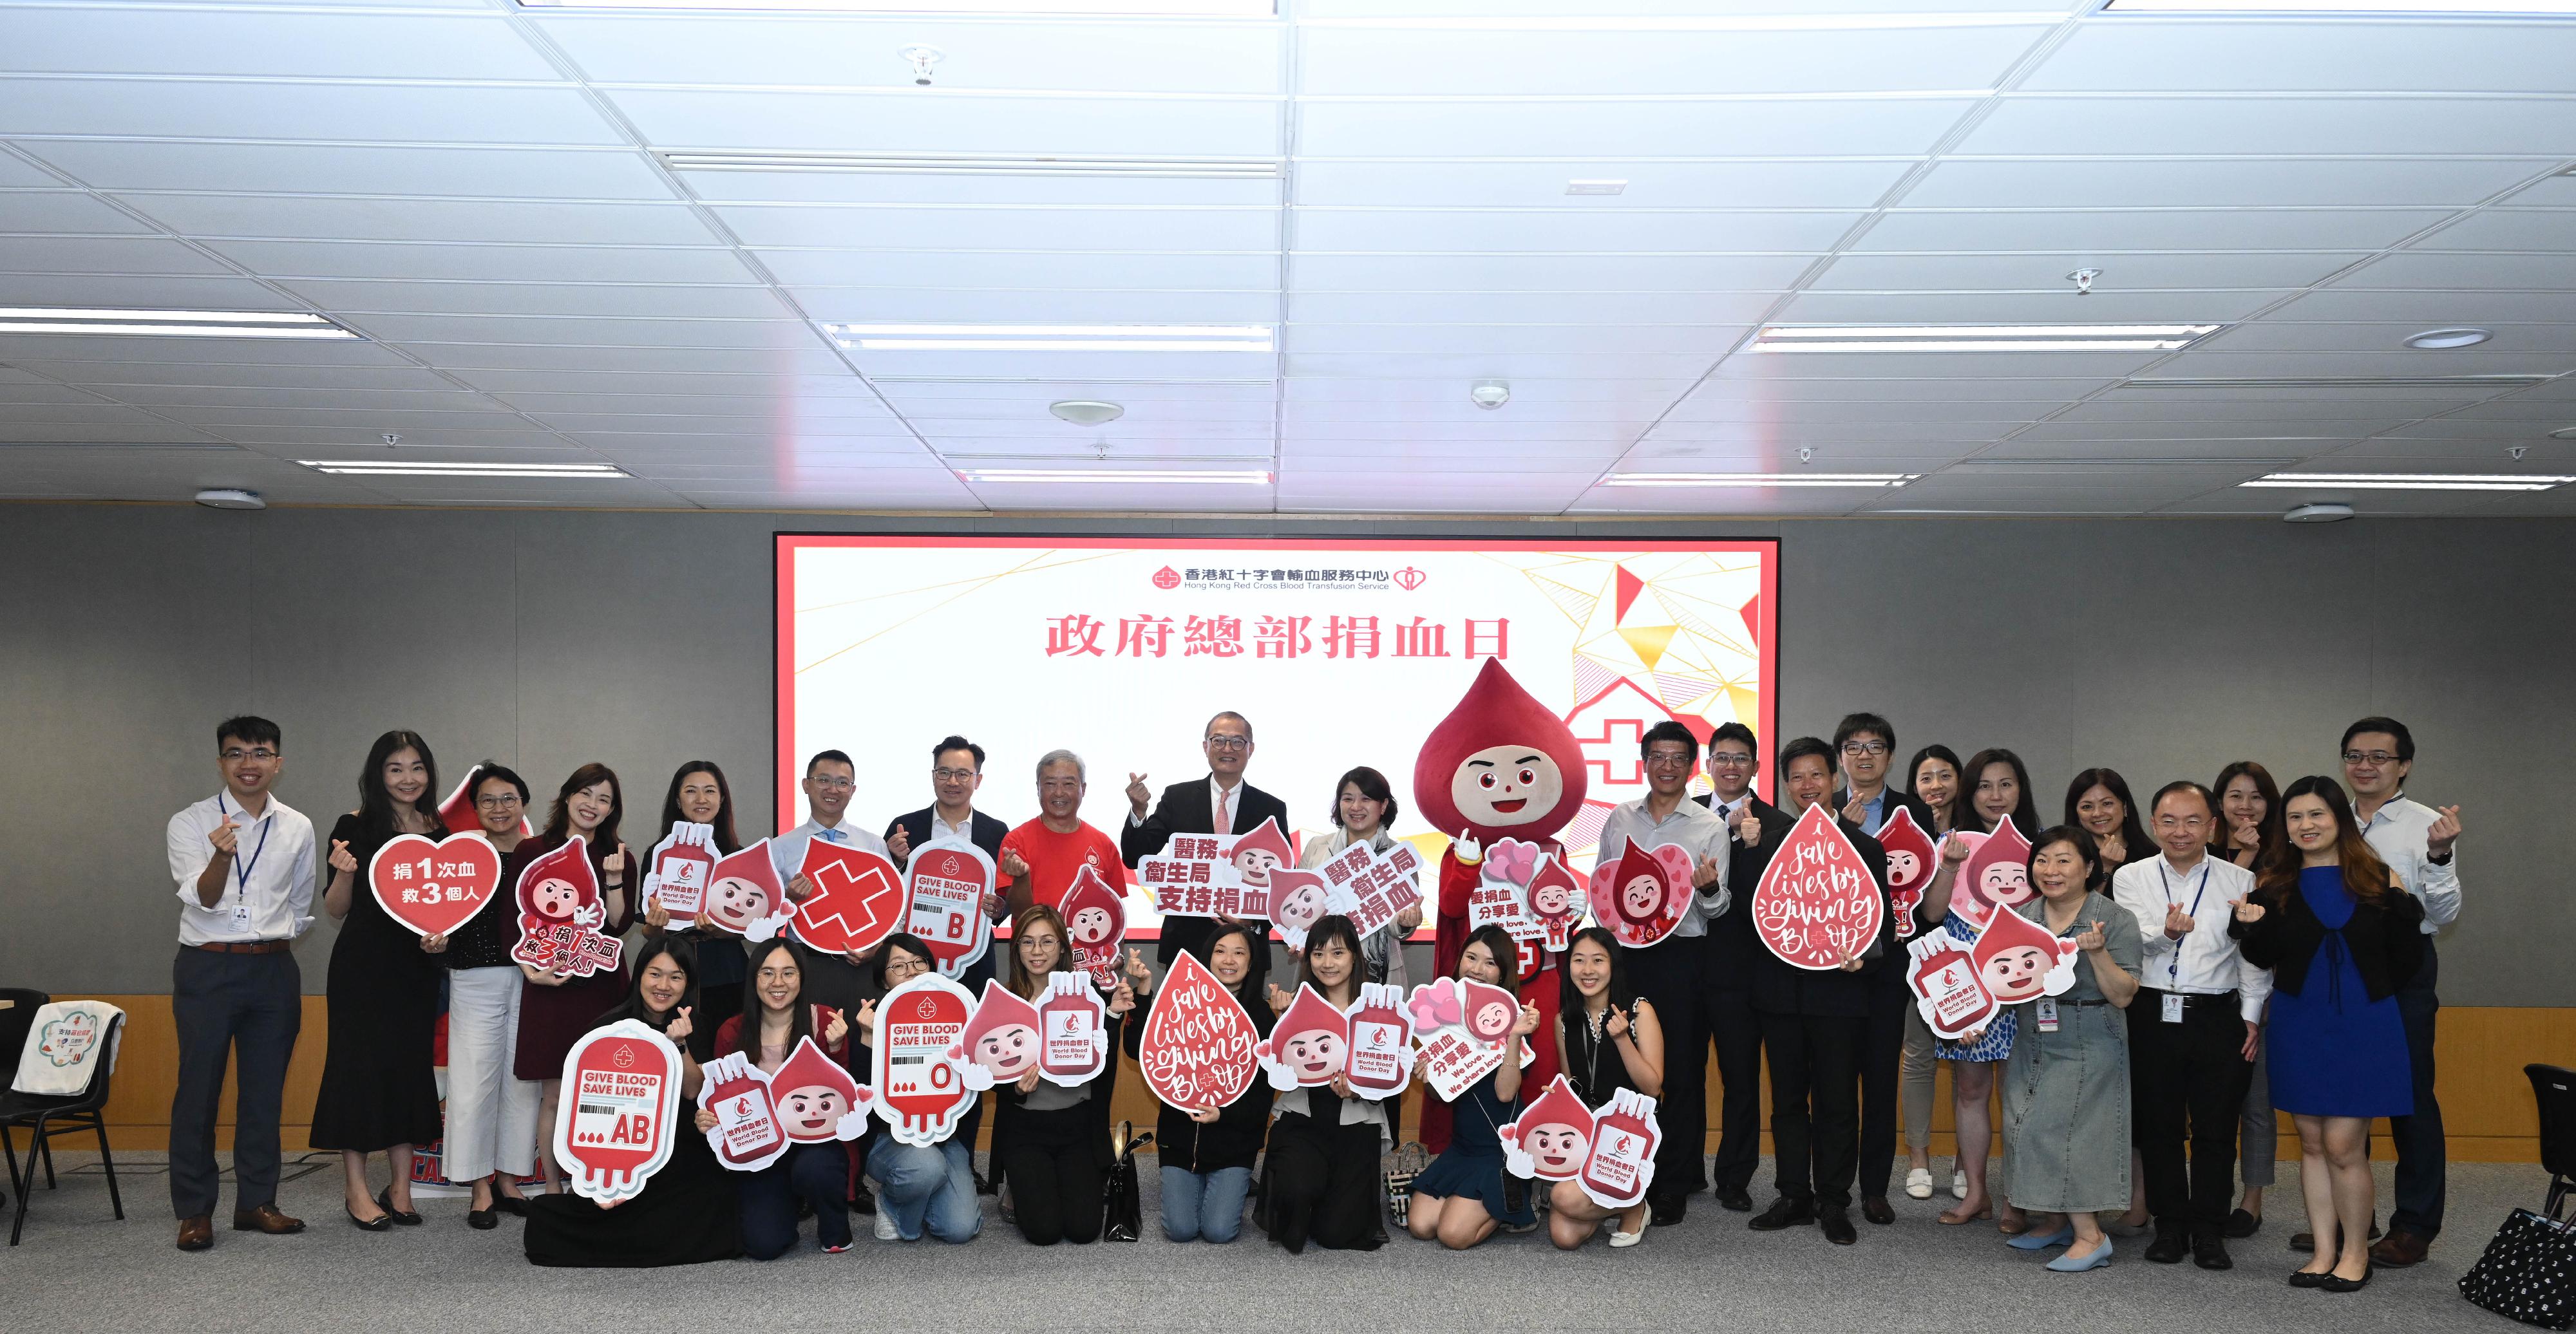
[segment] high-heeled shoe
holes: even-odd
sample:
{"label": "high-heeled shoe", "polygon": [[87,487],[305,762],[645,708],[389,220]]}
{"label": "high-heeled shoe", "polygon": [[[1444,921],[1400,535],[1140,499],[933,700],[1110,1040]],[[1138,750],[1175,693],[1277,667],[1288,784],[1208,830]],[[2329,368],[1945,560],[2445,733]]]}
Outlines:
{"label": "high-heeled shoe", "polygon": [[2044,1232],[2034,1230],[2009,1238],[2006,1244],[2016,1250],[2035,1251],[2070,1245],[2074,1237],[2073,1225],[2069,1221],[2050,1231]]}
{"label": "high-heeled shoe", "polygon": [[2112,1257],[2114,1249],[2111,1239],[2106,1236],[2101,1244],[2091,1253],[2080,1258],[2070,1255],[2061,1256],[2051,1260],[2044,1266],[2049,1270],[2062,1273],[2077,1273],[2107,1266]]}
{"label": "high-heeled shoe", "polygon": [[423,1221],[421,1215],[416,1212],[397,1210],[390,1202],[390,1186],[376,1196],[376,1202],[385,1212],[391,1222],[404,1226],[420,1226]]}
{"label": "high-heeled shoe", "polygon": [[387,1232],[393,1225],[393,1219],[390,1212],[373,1220],[360,1219],[352,1210],[348,1210],[344,1202],[344,1212],[352,1224],[359,1229],[370,1232]]}
{"label": "high-heeled shoe", "polygon": [[1963,1225],[1971,1222],[1989,1219],[1993,1217],[1992,1207],[1990,1203],[1972,1212],[1963,1212],[1959,1207],[1944,1211],[1936,1216],[1938,1222],[1944,1225]]}

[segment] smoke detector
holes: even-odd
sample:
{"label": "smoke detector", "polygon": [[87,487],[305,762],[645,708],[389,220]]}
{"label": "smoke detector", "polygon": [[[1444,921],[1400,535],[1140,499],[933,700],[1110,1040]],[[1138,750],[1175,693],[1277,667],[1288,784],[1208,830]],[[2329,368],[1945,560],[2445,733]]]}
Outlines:
{"label": "smoke detector", "polygon": [[211,508],[231,510],[261,510],[266,508],[266,502],[257,492],[238,488],[212,488],[198,491],[193,498],[196,503]]}
{"label": "smoke detector", "polygon": [[1078,426],[1097,426],[1119,419],[1125,412],[1122,404],[1099,400],[1068,399],[1051,403],[1049,409],[1052,414],[1062,420]]}
{"label": "smoke detector", "polygon": [[1478,407],[1488,410],[1499,409],[1509,401],[1511,393],[1509,385],[1501,380],[1482,380],[1471,386],[1470,398]]}
{"label": "smoke detector", "polygon": [[933,79],[933,69],[944,57],[944,51],[934,46],[916,44],[903,47],[898,54],[911,65],[916,86],[931,86]]}

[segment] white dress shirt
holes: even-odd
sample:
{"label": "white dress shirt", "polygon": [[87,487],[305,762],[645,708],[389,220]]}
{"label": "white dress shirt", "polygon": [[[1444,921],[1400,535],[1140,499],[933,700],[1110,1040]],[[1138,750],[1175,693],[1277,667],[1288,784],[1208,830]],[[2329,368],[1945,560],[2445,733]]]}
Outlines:
{"label": "white dress shirt", "polygon": [[2365,839],[2389,866],[2401,884],[2421,902],[2424,913],[2422,928],[2425,935],[2434,935],[2457,918],[2461,906],[2455,854],[2448,863],[2436,864],[2428,858],[2428,829],[2440,817],[2434,809],[2406,798],[2401,790],[2360,825]]}
{"label": "white dress shirt", "polygon": [[[294,939],[310,925],[316,875],[315,836],[310,820],[271,795],[257,820],[248,817],[228,792],[191,805],[171,817],[166,830],[167,856],[182,908],[178,941],[187,946]],[[209,835],[228,817],[236,824],[237,850],[221,896],[212,908],[205,907],[196,889],[198,878],[215,856]]]}
{"label": "white dress shirt", "polygon": [[[2250,1022],[2259,1022],[2272,987],[2272,972],[2248,963],[2228,931],[2235,903],[2253,892],[2254,874],[2224,859],[2205,855],[2187,871],[2177,870],[2164,855],[2122,865],[2113,875],[2113,900],[2137,918],[2142,940],[2141,985],[2157,990],[2202,995],[2239,994],[2241,1017]],[[2195,920],[2193,930],[2178,943],[2164,933],[2168,906],[2179,906]]]}
{"label": "white dress shirt", "polygon": [[1724,915],[1732,900],[1725,876],[1729,858],[1730,825],[1711,807],[1703,807],[1684,796],[1660,822],[1647,811],[1649,796],[1616,805],[1603,823],[1597,839],[1596,859],[1618,857],[1624,843],[1645,849],[1666,845],[1680,846],[1691,858],[1695,868],[1702,859],[1714,858],[1719,870],[1718,880],[1694,893],[1688,907],[1670,934],[1677,937],[1704,936],[1708,919]]}
{"label": "white dress shirt", "polygon": [[[1234,832],[1231,824],[1240,817],[1243,785],[1240,780],[1230,789],[1211,774],[1208,783],[1212,824],[1220,826],[1209,831],[1216,834],[1229,834]],[[1147,817],[1137,813],[1131,808],[1127,823],[1129,828],[1142,827]],[[1221,808],[1224,813],[1224,819],[1217,818]]]}
{"label": "white dress shirt", "polygon": [[937,808],[935,804],[930,810],[931,818],[930,823],[932,841],[951,840],[973,844],[974,813],[971,806],[963,819],[953,824],[945,820],[937,814]]}

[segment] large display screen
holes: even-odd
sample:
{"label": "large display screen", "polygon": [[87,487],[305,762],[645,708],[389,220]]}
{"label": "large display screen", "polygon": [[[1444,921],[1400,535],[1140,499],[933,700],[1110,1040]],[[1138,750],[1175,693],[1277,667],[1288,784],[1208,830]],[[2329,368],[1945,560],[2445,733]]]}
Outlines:
{"label": "large display screen", "polygon": [[[1401,808],[1391,830],[1434,855],[1447,841],[1413,814],[1412,765],[1428,731],[1449,714],[1487,658],[1499,658],[1523,687],[1564,718],[1585,749],[1589,786],[1585,809],[1560,836],[1582,870],[1609,807],[1646,794],[1637,738],[1652,723],[1673,717],[1704,739],[1717,725],[1739,720],[1772,746],[1777,684],[1777,540],[1653,542],[955,537],[778,534],[776,538],[776,808],[782,829],[804,818],[799,781],[805,756],[830,747],[855,756],[858,782],[849,817],[870,831],[931,802],[932,746],[953,732],[983,745],[988,756],[977,808],[1015,824],[1037,814],[1034,763],[1049,750],[1070,749],[1085,759],[1090,780],[1082,817],[1115,838],[1130,809],[1123,789],[1139,774],[1153,791],[1208,773],[1199,742],[1212,714],[1234,710],[1252,722],[1255,746],[1245,781],[1284,800],[1300,838],[1329,832],[1336,778],[1356,765],[1385,773]],[[1157,919],[1132,889],[1131,923],[1149,931]]]}

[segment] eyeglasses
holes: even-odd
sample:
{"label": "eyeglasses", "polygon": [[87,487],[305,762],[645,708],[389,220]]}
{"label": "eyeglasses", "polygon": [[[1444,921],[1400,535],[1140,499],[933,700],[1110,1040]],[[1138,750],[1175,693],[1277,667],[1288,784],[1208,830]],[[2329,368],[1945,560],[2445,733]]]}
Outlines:
{"label": "eyeglasses", "polygon": [[1876,756],[1888,754],[1889,746],[1883,741],[1864,741],[1854,740],[1844,742],[1840,749],[1845,756]]}
{"label": "eyeglasses", "polygon": [[1643,762],[1646,767],[1663,769],[1688,768],[1692,762],[1693,757],[1689,752],[1673,753],[1660,751],[1645,755]]}
{"label": "eyeglasses", "polygon": [[2384,751],[2362,752],[2349,750],[2342,753],[2341,760],[2348,765],[2366,764],[2383,767],[2399,760],[2400,756]]}
{"label": "eyeglasses", "polygon": [[279,751],[264,747],[248,750],[237,748],[225,748],[220,753],[220,758],[228,762],[238,762],[246,759],[264,762],[276,760],[281,756]]}
{"label": "eyeglasses", "polygon": [[936,768],[931,772],[934,779],[941,782],[965,782],[977,777],[979,771],[953,768]]}
{"label": "eyeglasses", "polygon": [[847,778],[825,777],[809,777],[806,781],[815,788],[828,791],[850,791],[854,789],[854,780]]}
{"label": "eyeglasses", "polygon": [[1754,764],[1754,757],[1749,754],[1729,752],[1711,752],[1708,761],[1710,768],[1747,768]]}
{"label": "eyeglasses", "polygon": [[1209,749],[1219,751],[1249,750],[1252,743],[1249,737],[1226,735],[1211,735],[1204,738],[1204,744]]}
{"label": "eyeglasses", "polygon": [[504,794],[496,796],[485,796],[476,798],[475,804],[479,809],[498,810],[521,805],[521,800],[516,794]]}
{"label": "eyeglasses", "polygon": [[887,962],[886,971],[888,982],[900,982],[930,971],[930,965],[908,959]]}

